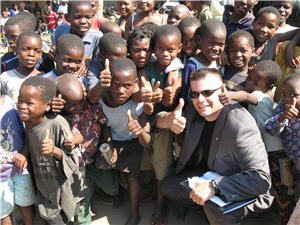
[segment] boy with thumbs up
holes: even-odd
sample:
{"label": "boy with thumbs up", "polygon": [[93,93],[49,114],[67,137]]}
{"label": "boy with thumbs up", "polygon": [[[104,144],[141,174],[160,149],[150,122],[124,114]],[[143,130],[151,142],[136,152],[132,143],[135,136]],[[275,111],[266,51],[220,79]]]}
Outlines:
{"label": "boy with thumbs up", "polygon": [[62,116],[49,113],[51,105],[51,101],[56,94],[56,86],[49,78],[39,77],[31,77],[24,81],[21,87],[17,105],[20,116],[26,127],[26,145],[30,154],[27,153],[31,160],[31,164],[36,183],[38,218],[37,224],[65,224],[73,220],[77,212],[78,204],[84,194],[82,191],[82,182],[81,174],[74,158],[73,152],[66,149],[64,145],[65,136],[64,127],[70,133],[69,126],[67,122]]}

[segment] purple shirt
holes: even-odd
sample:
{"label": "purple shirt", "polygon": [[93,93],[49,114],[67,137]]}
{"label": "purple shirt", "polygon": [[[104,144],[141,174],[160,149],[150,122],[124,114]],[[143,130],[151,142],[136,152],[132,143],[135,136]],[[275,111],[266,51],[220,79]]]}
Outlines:
{"label": "purple shirt", "polygon": [[19,174],[28,174],[27,169],[20,171],[15,165],[12,161],[13,156],[18,152],[22,150],[23,146],[23,137],[24,129],[23,124],[19,116],[19,114],[14,103],[10,97],[6,96],[5,97],[3,104],[0,108],[0,180],[9,178]]}

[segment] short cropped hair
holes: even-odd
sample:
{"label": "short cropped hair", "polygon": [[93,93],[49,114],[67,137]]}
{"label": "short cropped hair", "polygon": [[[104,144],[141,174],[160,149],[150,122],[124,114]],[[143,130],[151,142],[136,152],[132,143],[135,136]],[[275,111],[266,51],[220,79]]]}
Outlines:
{"label": "short cropped hair", "polygon": [[18,47],[20,46],[22,42],[25,37],[30,37],[35,38],[40,40],[42,44],[42,40],[40,36],[41,35],[39,35],[36,33],[32,31],[24,31],[26,32],[22,32],[18,38],[17,41],[16,46]]}
{"label": "short cropped hair", "polygon": [[222,79],[222,75],[221,71],[215,68],[203,68],[192,72],[190,76],[190,81],[194,81],[201,80],[207,77],[209,75],[207,74],[212,74],[219,78],[221,82],[223,82]]}
{"label": "short cropped hair", "polygon": [[274,86],[280,78],[281,76],[281,69],[279,65],[275,62],[271,60],[263,60],[261,61],[260,61],[256,64],[255,69],[257,71],[263,72],[266,74],[267,78],[267,85],[269,86],[273,84]]}
{"label": "short cropped hair", "polygon": [[109,22],[105,22],[101,24],[100,30],[103,34],[111,32],[114,32],[118,30],[121,31],[121,28],[115,23],[108,21]]}
{"label": "short cropped hair", "polygon": [[105,34],[100,38],[99,43],[99,51],[103,56],[107,56],[116,52],[116,50],[123,49],[125,49],[127,52],[127,48],[125,40],[119,35],[115,33],[111,32]]}
{"label": "short cropped hair", "polygon": [[130,51],[131,48],[134,41],[146,39],[149,39],[150,41],[150,48],[152,45],[151,46],[153,34],[151,31],[138,27],[137,27],[130,32],[128,37],[127,44],[128,51]]}
{"label": "short cropped hair", "polygon": [[52,100],[56,95],[56,87],[55,83],[51,80],[50,79],[39,76],[33,76],[35,77],[30,77],[24,81],[20,89],[25,86],[30,86],[34,87],[39,90],[39,93],[40,97],[44,103],[46,103]]}
{"label": "short cropped hair", "polygon": [[16,15],[12,17],[9,18],[5,24],[5,26],[12,25],[18,25],[20,28],[22,32],[27,31],[34,31],[37,25],[36,19],[34,15],[32,13],[28,12],[21,12]]}
{"label": "short cropped hair", "polygon": [[79,5],[87,5],[91,7],[92,10],[92,5],[90,1],[86,0],[77,1],[69,0],[68,3],[68,15],[71,15],[73,8]]}
{"label": "short cropped hair", "polygon": [[164,36],[174,36],[178,38],[180,44],[181,42],[182,36],[180,31],[176,26],[167,24],[159,27],[158,27],[154,35],[154,40],[157,40],[159,37]]}
{"label": "short cropped hair", "polygon": [[79,36],[72,34],[64,34],[57,40],[56,45],[56,53],[59,54],[66,53],[70,51],[71,50],[77,50],[75,51],[80,52],[84,53],[84,44],[82,40]]}
{"label": "short cropped hair", "polygon": [[156,29],[160,26],[152,22],[147,22],[143,23],[140,27],[139,25],[139,28],[146,30],[150,32],[154,35],[154,34],[156,30]]}
{"label": "short cropped hair", "polygon": [[205,36],[207,33],[212,34],[214,32],[220,32],[220,31],[226,34],[226,27],[223,22],[220,21],[216,19],[206,19],[197,30],[196,33],[198,35],[200,35],[200,37]]}
{"label": "short cropped hair", "polygon": [[110,70],[112,75],[113,75],[115,71],[125,71],[132,72],[134,76],[134,78],[137,78],[137,71],[135,63],[130,59],[128,58],[116,58],[118,59],[114,59],[110,65]]}
{"label": "short cropped hair", "polygon": [[254,39],[251,33],[248,32],[243,30],[239,30],[234,32],[228,37],[227,44],[226,48],[230,48],[228,47],[232,44],[233,40],[234,40],[240,37],[245,37],[248,41],[249,44],[251,48],[254,48]]}
{"label": "short cropped hair", "polygon": [[277,24],[278,26],[280,22],[280,18],[281,16],[279,12],[275,7],[271,6],[266,6],[268,7],[264,7],[260,9],[257,13],[255,17],[255,20],[257,20],[262,14],[267,13],[272,13],[272,14],[276,15],[277,19]]}
{"label": "short cropped hair", "polygon": [[300,80],[300,73],[298,72],[296,73],[294,73],[289,75],[283,80],[283,84],[284,84],[288,81],[292,80],[296,80],[298,83]]}
{"label": "short cropped hair", "polygon": [[192,17],[187,17],[183,19],[182,19],[179,24],[178,27],[181,32],[186,28],[189,27],[197,27],[197,28],[201,26],[200,20],[196,18]]}

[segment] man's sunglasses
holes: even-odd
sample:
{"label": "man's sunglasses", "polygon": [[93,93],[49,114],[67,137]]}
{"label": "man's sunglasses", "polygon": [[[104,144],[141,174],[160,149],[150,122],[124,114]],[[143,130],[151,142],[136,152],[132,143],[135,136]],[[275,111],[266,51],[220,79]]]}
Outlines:
{"label": "man's sunglasses", "polygon": [[209,97],[213,94],[215,94],[213,93],[222,87],[219,87],[219,88],[211,90],[205,90],[201,92],[191,91],[190,96],[195,99],[195,98],[199,98],[200,94],[205,97]]}

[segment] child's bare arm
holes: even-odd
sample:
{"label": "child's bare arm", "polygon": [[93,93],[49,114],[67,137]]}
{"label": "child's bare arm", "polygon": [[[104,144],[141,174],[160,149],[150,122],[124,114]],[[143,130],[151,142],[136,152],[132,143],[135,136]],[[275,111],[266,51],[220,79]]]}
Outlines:
{"label": "child's bare arm", "polygon": [[293,37],[298,38],[299,38],[300,33],[299,29],[294,29],[296,30],[287,31],[289,32],[279,33],[275,34],[274,37],[276,38],[277,42],[282,42],[293,39],[295,38]]}
{"label": "child's bare arm", "polygon": [[174,101],[180,92],[181,89],[182,79],[179,75],[179,71],[177,70],[175,71],[173,71],[169,72],[166,86],[163,91],[162,104],[166,106],[170,106],[174,104]]}
{"label": "child's bare arm", "polygon": [[151,138],[150,133],[150,125],[147,118],[147,115],[145,114],[144,113],[139,116],[139,121],[136,120],[132,118],[130,109],[129,111],[128,109],[127,117],[128,115],[128,128],[134,135],[138,137],[139,143],[145,147],[148,147],[150,143]]}
{"label": "child's bare arm", "polygon": [[15,154],[12,160],[18,168],[22,171],[26,168],[28,164],[27,160],[28,154],[28,150],[26,146],[24,146],[21,152]]}
{"label": "child's bare arm", "polygon": [[224,105],[229,104],[231,100],[232,100],[239,102],[246,102],[253,105],[257,105],[258,101],[256,96],[254,94],[246,92],[247,91],[227,91],[224,84],[223,84],[222,88],[222,92],[219,94],[219,98],[220,102]]}
{"label": "child's bare arm", "polygon": [[299,58],[298,60],[295,54],[294,47],[298,45],[299,47],[300,39],[300,34],[299,29],[296,34],[293,37],[286,47],[284,52],[286,65],[293,68],[296,68],[300,63]]}
{"label": "child's bare arm", "polygon": [[52,111],[56,113],[60,113],[61,111],[64,107],[65,101],[62,97],[60,93],[58,96],[58,97],[53,98],[52,102],[51,100],[51,105]]}

